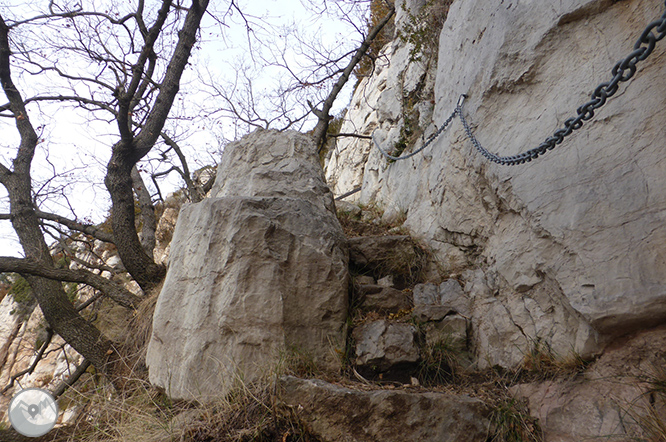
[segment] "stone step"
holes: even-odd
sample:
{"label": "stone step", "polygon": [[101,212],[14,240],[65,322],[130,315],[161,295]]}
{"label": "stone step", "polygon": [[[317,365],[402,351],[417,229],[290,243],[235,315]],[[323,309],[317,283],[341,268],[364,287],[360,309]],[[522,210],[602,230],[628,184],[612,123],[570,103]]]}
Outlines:
{"label": "stone step", "polygon": [[446,393],[421,392],[402,389],[386,390],[356,390],[318,380],[307,380],[286,376],[279,379],[280,403],[295,414],[307,431],[323,442],[372,442],[376,441],[389,442],[417,441],[422,442],[476,442],[486,440],[489,433],[489,423],[490,410],[482,401],[465,396]]}

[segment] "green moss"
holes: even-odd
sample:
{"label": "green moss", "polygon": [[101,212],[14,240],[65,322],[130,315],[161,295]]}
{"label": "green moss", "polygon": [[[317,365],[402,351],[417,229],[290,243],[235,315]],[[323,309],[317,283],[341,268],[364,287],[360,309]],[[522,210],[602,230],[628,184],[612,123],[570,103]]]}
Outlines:
{"label": "green moss", "polygon": [[410,62],[418,62],[425,58],[430,59],[434,58],[438,49],[438,40],[449,10],[452,0],[429,0],[416,16],[406,9],[406,2],[403,2],[402,7],[407,17],[406,21],[398,32],[397,37],[404,43],[409,43],[413,46],[410,52]]}
{"label": "green moss", "polygon": [[79,287],[77,283],[64,283],[64,288],[68,298],[72,303],[77,299],[78,295],[78,289]]}
{"label": "green moss", "polygon": [[55,264],[56,268],[64,269],[68,269],[71,263],[71,258],[70,258],[66,255],[64,253],[60,255]]}
{"label": "green moss", "polygon": [[9,293],[13,298],[16,303],[23,305],[30,303],[32,299],[32,290],[28,282],[21,276],[17,274],[12,285],[9,290]]}

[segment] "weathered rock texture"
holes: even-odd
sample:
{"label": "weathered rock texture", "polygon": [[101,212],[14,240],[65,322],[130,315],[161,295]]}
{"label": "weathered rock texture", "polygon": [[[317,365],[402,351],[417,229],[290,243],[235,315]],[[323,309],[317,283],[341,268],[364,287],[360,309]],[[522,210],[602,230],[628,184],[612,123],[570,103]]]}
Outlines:
{"label": "weathered rock texture", "polygon": [[[587,356],[598,353],[611,338],[666,320],[666,222],[666,192],[666,158],[664,154],[666,46],[662,41],[632,79],[578,132],[542,158],[522,166],[507,167],[490,164],[475,151],[458,120],[424,152],[408,160],[389,164],[367,141],[356,140],[340,145],[328,163],[327,176],[338,194],[362,183],[361,202],[384,205],[386,213],[407,212],[406,227],[415,235],[427,241],[437,255],[444,273],[462,272],[465,293],[471,300],[472,342],[480,365],[517,366],[536,341],[545,342],[562,357],[572,352]],[[663,14],[663,1],[570,0],[559,2],[542,2],[466,0],[453,2],[440,37],[439,60],[436,70],[434,121],[439,126],[452,112],[460,94],[470,94],[464,111],[480,141],[489,149],[503,155],[516,154],[541,143],[582,105],[600,82],[610,80],[612,65],[629,54],[646,25]],[[343,130],[367,134],[376,129],[376,139],[388,149],[398,140],[405,107],[404,92],[417,83],[427,88],[426,73],[408,62],[409,47],[397,40],[386,52],[388,61],[358,87]],[[437,127],[421,119],[426,135]]]}
{"label": "weathered rock texture", "polygon": [[169,270],[155,310],[152,336],[147,355],[151,382],[165,388],[172,397],[205,400],[225,393],[238,378],[250,383],[274,368],[282,352],[293,350],[307,354],[324,370],[334,370],[341,364],[335,351],[344,348],[348,289],[348,261],[344,235],[335,216],[332,195],[325,183],[310,137],[293,132],[258,131],[226,147],[210,197],[200,203],[185,206],[179,215],[171,246]]}
{"label": "weathered rock texture", "polygon": [[353,334],[356,357],[354,363],[364,374],[373,375],[378,373],[413,368],[420,358],[417,329],[413,324],[391,322],[384,320],[377,320],[355,327]]}
{"label": "weathered rock texture", "polygon": [[666,376],[666,329],[661,327],[614,343],[583,375],[572,379],[562,379],[540,383],[518,385],[512,390],[517,396],[527,398],[532,415],[538,418],[547,441],[575,442],[589,440],[609,440],[615,442],[663,439],[664,422],[666,418],[666,397],[663,387]]}
{"label": "weathered rock texture", "polygon": [[489,412],[481,401],[467,397],[438,393],[420,393],[401,390],[384,390],[364,391],[354,390],[317,380],[304,380],[292,377],[284,377],[280,381],[282,403],[292,409],[307,430],[324,442],[373,442],[378,441],[393,442],[413,441],[430,442],[474,442],[485,441],[489,434]]}

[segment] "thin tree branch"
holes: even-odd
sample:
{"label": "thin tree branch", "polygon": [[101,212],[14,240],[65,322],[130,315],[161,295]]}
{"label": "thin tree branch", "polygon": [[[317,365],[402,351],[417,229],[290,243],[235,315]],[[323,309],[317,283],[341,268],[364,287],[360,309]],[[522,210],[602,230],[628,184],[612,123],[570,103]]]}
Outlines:
{"label": "thin tree branch", "polygon": [[56,222],[63,225],[71,230],[78,231],[84,233],[102,241],[110,243],[114,243],[113,234],[104,231],[94,225],[84,224],[64,217],[59,215],[44,212],[37,210],[36,214],[39,218]]}
{"label": "thin tree branch", "polygon": [[34,371],[37,365],[41,360],[46,350],[50,344],[54,334],[53,330],[49,327],[46,328],[47,336],[45,340],[32,363],[29,367],[11,376],[9,384],[3,389],[1,393],[3,394],[11,388],[12,388],[16,379],[26,374],[32,374]]}
{"label": "thin tree branch", "polygon": [[192,181],[187,161],[178,144],[163,131],[160,135],[169,147],[174,150],[180,161],[183,168],[181,175],[185,182],[189,193],[191,202],[201,202],[202,196],[197,188]]}
{"label": "thin tree branch", "polygon": [[[108,233],[93,225],[81,223],[56,214],[49,213],[36,210],[36,214],[38,218],[59,223],[59,224],[63,225],[73,231],[77,231],[88,235],[104,242],[113,243],[113,238],[112,234]],[[0,220],[11,220],[12,218],[11,214],[4,213],[0,213]]]}
{"label": "thin tree branch", "polygon": [[83,283],[100,290],[113,300],[124,307],[134,309],[138,307],[141,298],[133,294],[119,285],[99,275],[86,270],[80,269],[75,270],[69,269],[62,269],[46,267],[34,260],[25,258],[4,257],[0,257],[0,272],[13,272],[23,274],[28,274],[53,280],[70,282]]}
{"label": "thin tree branch", "polygon": [[340,133],[336,134],[330,134],[326,136],[333,138],[344,137],[348,137],[362,139],[366,139],[370,140],[373,138],[370,136],[363,135],[352,133]]}
{"label": "thin tree branch", "polygon": [[180,81],[189,60],[192,49],[196,41],[197,31],[208,4],[208,0],[193,0],[192,5],[189,9],[182,28],[179,32],[179,36],[174,53],[167,68],[154,105],[147,118],[143,128],[137,136],[135,142],[134,158],[137,161],[149,152],[162,132],[164,125],[180,87]]}
{"label": "thin tree branch", "polygon": [[87,370],[91,364],[87,359],[83,359],[85,360],[80,364],[72,375],[66,380],[65,380],[57,387],[52,391],[52,394],[56,399],[60,396],[82,376]]}
{"label": "thin tree branch", "polygon": [[372,43],[384,27],[391,19],[395,13],[395,7],[392,5],[384,18],[374,27],[370,31],[364,41],[358,49],[329,94],[322,104],[322,109],[317,112],[313,111],[319,120],[313,132],[313,134],[319,153],[326,143],[326,133],[328,129],[330,115],[330,111],[336,98],[348,80],[356,66],[366,54]]}

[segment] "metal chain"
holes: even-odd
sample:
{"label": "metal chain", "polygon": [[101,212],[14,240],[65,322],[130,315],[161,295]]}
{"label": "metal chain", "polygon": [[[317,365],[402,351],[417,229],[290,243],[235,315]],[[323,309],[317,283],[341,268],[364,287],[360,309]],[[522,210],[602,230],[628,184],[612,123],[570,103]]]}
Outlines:
{"label": "metal chain", "polygon": [[657,42],[666,37],[666,11],[662,16],[648,25],[635,44],[632,52],[624,59],[616,63],[611,72],[613,76],[611,80],[598,85],[591,96],[591,100],[577,109],[577,116],[567,119],[564,123],[564,127],[557,130],[537,147],[516,155],[508,156],[500,156],[490,152],[481,145],[474,135],[463,113],[463,105],[466,95],[461,95],[455,110],[451,115],[432,137],[418,150],[407,156],[393,157],[382,150],[374,139],[374,131],[372,138],[375,145],[385,157],[395,161],[410,158],[423,150],[438,136],[442,133],[457,114],[460,118],[467,136],[478,151],[486,158],[495,163],[503,165],[517,165],[532,161],[563,142],[564,138],[583,126],[584,122],[594,118],[594,111],[604,105],[608,99],[617,92],[620,82],[625,82],[632,78],[636,72],[638,63],[646,59],[653,51]]}
{"label": "metal chain", "polygon": [[424,144],[421,148],[420,148],[408,155],[397,157],[391,155],[384,151],[379,145],[376,140],[374,136],[375,130],[371,135],[372,140],[374,144],[383,156],[390,160],[396,161],[401,160],[405,160],[414,156],[422,151],[426,148],[444,131],[454,118],[459,111],[457,107],[454,111],[440,127]]}

